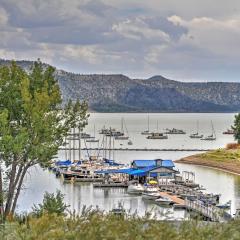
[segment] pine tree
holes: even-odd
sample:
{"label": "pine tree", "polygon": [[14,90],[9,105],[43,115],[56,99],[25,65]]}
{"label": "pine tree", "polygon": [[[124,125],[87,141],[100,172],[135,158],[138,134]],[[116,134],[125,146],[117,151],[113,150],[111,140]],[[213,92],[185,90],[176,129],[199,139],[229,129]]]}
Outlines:
{"label": "pine tree", "polygon": [[235,114],[234,126],[232,126],[232,128],[234,131],[234,137],[236,141],[237,139],[237,141],[240,145],[240,113],[236,115]]}

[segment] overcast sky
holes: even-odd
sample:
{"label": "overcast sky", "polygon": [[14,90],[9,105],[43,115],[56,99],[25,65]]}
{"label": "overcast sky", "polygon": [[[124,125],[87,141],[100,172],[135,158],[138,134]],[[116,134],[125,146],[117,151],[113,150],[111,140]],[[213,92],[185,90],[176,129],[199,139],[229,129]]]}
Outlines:
{"label": "overcast sky", "polygon": [[121,73],[133,77],[145,78],[154,75],[162,75],[169,78],[185,81],[240,81],[239,75],[240,71],[240,0],[234,0],[100,0],[0,0],[0,58],[11,59],[22,59],[35,60],[39,58],[44,61],[65,70],[81,73]]}

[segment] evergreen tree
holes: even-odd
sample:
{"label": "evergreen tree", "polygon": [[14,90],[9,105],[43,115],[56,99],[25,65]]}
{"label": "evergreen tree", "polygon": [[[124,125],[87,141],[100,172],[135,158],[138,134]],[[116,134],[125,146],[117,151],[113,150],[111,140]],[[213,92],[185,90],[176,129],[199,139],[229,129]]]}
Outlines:
{"label": "evergreen tree", "polygon": [[235,114],[234,126],[232,126],[232,128],[234,131],[234,137],[236,141],[237,139],[237,141],[240,145],[240,113],[236,115]]}
{"label": "evergreen tree", "polygon": [[33,214],[39,217],[43,215],[45,213],[52,214],[54,213],[58,215],[64,215],[64,214],[68,207],[64,202],[64,195],[58,190],[56,194],[56,196],[52,193],[45,192],[43,202],[42,204],[34,205],[33,208]]}

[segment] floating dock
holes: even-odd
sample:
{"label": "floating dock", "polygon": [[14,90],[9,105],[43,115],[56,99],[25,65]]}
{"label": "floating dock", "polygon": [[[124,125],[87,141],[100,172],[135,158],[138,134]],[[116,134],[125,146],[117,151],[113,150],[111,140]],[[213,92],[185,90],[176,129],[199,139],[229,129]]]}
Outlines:
{"label": "floating dock", "polygon": [[174,208],[186,208],[185,201],[177,196],[176,195],[172,195],[166,192],[160,192],[160,194],[162,197],[166,197],[170,199],[171,199],[172,202],[174,202]]}
{"label": "floating dock", "polygon": [[[87,151],[168,151],[166,152],[172,151],[177,152],[175,151],[192,152],[204,152],[214,150],[212,149],[183,149],[185,148],[179,149],[168,149],[162,148],[164,149],[156,148],[109,148],[83,148],[80,150]],[[80,149],[76,148],[64,148],[62,147],[58,149],[61,150],[69,150],[76,151]]]}
{"label": "floating dock", "polygon": [[116,187],[127,188],[128,186],[128,184],[126,183],[95,183],[94,182],[93,187],[97,188],[101,188]]}

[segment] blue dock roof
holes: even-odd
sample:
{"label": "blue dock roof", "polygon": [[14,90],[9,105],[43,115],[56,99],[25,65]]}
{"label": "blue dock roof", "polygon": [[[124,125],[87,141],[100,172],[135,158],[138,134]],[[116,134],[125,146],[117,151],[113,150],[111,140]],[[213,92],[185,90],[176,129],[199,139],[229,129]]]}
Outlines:
{"label": "blue dock roof", "polygon": [[[133,163],[136,167],[140,168],[147,167],[156,167],[157,165],[157,160],[134,160]],[[162,166],[165,167],[173,167],[175,166],[172,160],[161,160],[162,162]]]}

